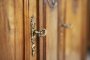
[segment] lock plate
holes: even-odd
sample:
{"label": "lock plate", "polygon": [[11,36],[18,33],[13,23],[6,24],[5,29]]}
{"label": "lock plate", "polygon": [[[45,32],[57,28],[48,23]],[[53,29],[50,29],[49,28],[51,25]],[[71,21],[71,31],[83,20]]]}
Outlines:
{"label": "lock plate", "polygon": [[36,43],[35,39],[35,35],[34,31],[36,30],[35,27],[36,29],[36,24],[34,16],[32,16],[31,19],[31,38],[32,48],[31,46],[32,50],[32,56],[34,56],[36,52],[36,46],[35,41]]}
{"label": "lock plate", "polygon": [[34,56],[36,52],[36,37],[39,36],[37,37],[42,37],[46,36],[47,32],[47,30],[45,29],[40,29],[38,32],[36,29],[36,24],[34,16],[32,16],[31,19],[31,36],[32,48],[32,56]]}

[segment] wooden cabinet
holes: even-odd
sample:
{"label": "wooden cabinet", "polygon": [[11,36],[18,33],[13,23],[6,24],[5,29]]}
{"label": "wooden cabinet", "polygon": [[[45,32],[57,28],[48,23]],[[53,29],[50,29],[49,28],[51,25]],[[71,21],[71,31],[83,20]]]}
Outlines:
{"label": "wooden cabinet", "polygon": [[[87,0],[0,0],[0,60],[85,60],[86,43],[87,37],[86,39],[87,29]],[[39,36],[39,35],[44,28],[46,33],[47,30],[47,34],[44,36]],[[32,17],[35,23],[35,28],[33,34],[32,31]],[[34,32],[36,31],[40,33],[38,33]],[[34,38],[32,37],[34,34]],[[34,42],[32,41],[33,39],[34,41]]]}

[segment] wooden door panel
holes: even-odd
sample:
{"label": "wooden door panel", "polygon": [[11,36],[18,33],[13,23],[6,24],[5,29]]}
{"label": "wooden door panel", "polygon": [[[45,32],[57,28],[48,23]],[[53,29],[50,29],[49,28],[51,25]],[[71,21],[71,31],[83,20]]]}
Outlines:
{"label": "wooden door panel", "polygon": [[[37,24],[36,20],[37,22],[37,0],[24,0],[24,18],[25,30],[24,28],[25,32],[25,60],[37,60],[37,49],[35,51],[35,55],[33,57],[32,52],[32,47],[31,34],[31,28],[32,30],[31,25],[31,17],[34,17],[34,19],[36,23],[36,24],[34,25],[38,25]],[[35,43],[36,49],[37,47],[36,42],[37,42],[36,38],[35,41],[36,41]]]}
{"label": "wooden door panel", "polygon": [[[71,59],[80,60],[81,58],[81,54],[80,56],[81,52],[81,47],[82,33],[82,24],[83,20],[82,19],[82,15],[81,4],[82,4],[80,0],[77,1],[73,3],[73,0],[69,0],[71,1],[67,2],[67,8],[70,8],[65,11],[67,11],[66,14],[66,24],[71,24],[72,27],[68,29],[66,29],[66,36],[65,40],[66,38],[65,45],[66,43],[65,49],[66,47],[65,52],[65,54],[66,58],[65,56],[66,60],[73,60]],[[77,4],[76,8],[75,6],[74,8],[73,4]]]}
{"label": "wooden door panel", "polygon": [[[45,30],[46,26],[46,5],[44,1],[45,0],[39,0],[39,3],[38,1],[39,5],[38,3],[39,10],[38,11],[39,15],[38,13],[39,17],[38,24],[39,24],[38,29],[43,29],[44,28]],[[39,56],[39,60],[46,60],[46,37],[40,37],[39,40],[39,54],[40,52]]]}
{"label": "wooden door panel", "polygon": [[[86,1],[78,0],[61,0],[63,1],[59,0],[57,1],[57,5],[54,8],[50,6],[49,2],[45,0],[37,0],[39,1],[35,0],[34,1],[32,0],[24,0],[24,18],[25,30],[24,28],[25,32],[25,59],[28,60],[40,60],[38,59],[43,60],[82,60],[83,53],[81,53],[85,51],[83,49],[82,51],[84,45],[82,45],[85,41],[86,32],[85,34],[86,28],[85,30],[86,24],[85,20],[86,14],[85,15],[82,13],[86,13],[84,8],[86,7]],[[31,34],[30,19],[33,15],[34,17],[36,22],[37,30],[43,29],[44,27],[47,31],[47,33],[46,37],[42,38],[44,37],[38,37],[36,40],[37,44],[37,48],[36,55],[34,56],[32,56],[32,51]],[[71,25],[71,27],[70,28],[62,26],[62,24]]]}
{"label": "wooden door panel", "polygon": [[[1,8],[0,8],[0,16],[1,18],[0,18],[0,60],[14,60],[14,50],[15,50],[15,47],[14,47],[14,33],[13,33],[13,29],[11,27],[13,27],[14,25],[13,23],[14,23],[12,19],[14,19],[14,8],[12,7],[12,8],[10,8],[11,7],[10,5],[12,4],[13,7],[13,2],[9,0],[9,1],[0,1],[0,6]],[[11,9],[12,12],[10,13],[9,9]],[[7,2],[6,6],[5,4]],[[13,16],[10,18],[10,16]],[[11,4],[9,4],[11,2]],[[8,7],[8,9],[6,7]],[[13,25],[11,26],[11,24]],[[12,20],[12,23],[11,20]],[[10,30],[12,30],[10,31]],[[7,12],[8,11],[8,12]],[[9,26],[8,26],[9,25]],[[11,32],[12,31],[12,32]]]}
{"label": "wooden door panel", "polygon": [[83,10],[83,5],[85,8],[84,3],[85,5],[85,1],[80,0],[74,1],[75,0],[70,0],[68,1],[67,1],[66,5],[67,3],[66,7],[67,5],[66,9],[67,7],[66,12],[66,19],[65,23],[68,24],[72,25],[71,26],[71,27],[66,29],[65,32],[65,37],[66,35],[65,40],[65,60],[81,60],[82,55],[80,54],[82,54],[81,50],[82,52],[82,48],[83,44],[82,46],[82,41],[84,41],[83,36],[84,38],[83,33],[84,32],[86,31],[82,30],[86,28],[83,26],[85,23],[85,18],[84,20],[85,16],[83,16],[83,13],[85,13],[85,10]]}
{"label": "wooden door panel", "polygon": [[[30,23],[31,21],[30,19],[31,19],[31,17],[34,17],[35,18],[36,24],[37,25],[37,0],[31,0],[29,1],[29,19],[28,20],[29,20],[28,22],[29,22],[29,24],[32,24]],[[35,51],[35,56],[32,56],[32,42],[30,42],[31,41],[31,37],[29,38],[29,41],[28,41],[30,45],[30,47],[28,47],[30,49],[30,60],[37,60],[37,49],[36,49],[36,51]],[[31,25],[29,25],[29,28],[30,28],[29,30],[33,28],[31,28]],[[31,36],[31,31],[30,31],[29,36]],[[37,42],[37,39],[36,39],[36,42]],[[37,46],[37,43],[36,46]],[[37,47],[36,47],[37,48]]]}
{"label": "wooden door panel", "polygon": [[24,1],[20,0],[17,2],[17,0],[7,0],[9,1],[5,0],[0,0],[0,60],[23,60],[24,56],[23,55],[24,51],[23,53],[23,15],[22,10],[23,12],[22,8],[23,10],[23,2]]}
{"label": "wooden door panel", "polygon": [[57,6],[56,6],[53,8],[52,9],[48,3],[50,2],[47,2],[46,9],[46,27],[47,31],[46,40],[46,60],[57,60],[57,32],[58,34],[57,29],[57,20],[58,22],[57,16],[58,18],[57,13]]}
{"label": "wooden door panel", "polygon": [[[36,6],[37,6],[37,0],[31,0],[29,1],[29,19],[28,19],[29,21],[28,22],[29,22],[29,24],[32,24],[30,23],[31,22],[31,17],[34,17],[36,22],[37,21],[37,7]],[[32,42],[30,42],[31,41],[31,37],[30,38],[28,42],[29,42],[30,45],[30,47],[28,47],[30,49],[30,60],[37,60],[37,49],[36,49],[36,51],[35,51],[35,56],[32,56]],[[31,30],[30,29],[32,29],[30,26],[32,25],[29,25],[30,29],[29,30],[30,30],[30,32],[29,33],[30,35],[29,36],[31,36],[31,34],[30,33],[31,33]],[[38,41],[36,40],[36,41]],[[37,46],[37,44],[36,45]],[[36,25],[37,25],[37,24]],[[37,47],[36,48],[37,48]]]}
{"label": "wooden door panel", "polygon": [[66,18],[65,14],[66,16],[66,0],[61,0],[63,1],[59,0],[58,1],[58,44],[57,42],[58,48],[58,52],[57,50],[58,54],[58,60],[65,60],[65,31],[64,27],[60,26],[64,23],[65,23],[65,18],[66,20],[65,16]]}
{"label": "wooden door panel", "polygon": [[[23,33],[24,30],[23,30],[24,24],[23,24],[23,20],[25,19],[23,18],[23,0],[14,0],[14,4],[15,4],[14,6],[16,6],[14,7],[14,13],[16,14],[14,15],[15,17],[14,17],[14,26],[15,26],[15,29],[14,30],[16,30],[13,32],[15,36],[14,36],[15,37],[15,41],[14,41],[15,42],[15,60],[24,60],[25,57],[24,55],[25,54],[25,51],[24,51],[24,33]],[[15,32],[15,33],[14,32]]]}

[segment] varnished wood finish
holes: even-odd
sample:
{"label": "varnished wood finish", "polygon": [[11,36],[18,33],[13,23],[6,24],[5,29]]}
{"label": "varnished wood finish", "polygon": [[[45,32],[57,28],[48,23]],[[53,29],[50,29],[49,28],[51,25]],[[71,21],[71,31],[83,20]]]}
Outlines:
{"label": "varnished wood finish", "polygon": [[89,34],[88,36],[89,31],[88,33],[89,29],[88,28],[89,25],[87,24],[90,24],[88,18],[89,14],[88,16],[89,11],[88,13],[88,6],[90,5],[88,5],[90,2],[89,0],[84,0],[82,4],[84,6],[82,7],[86,7],[81,9],[83,10],[83,14],[82,12],[83,15],[83,19],[82,17],[83,21],[83,25],[82,28],[83,26],[82,31],[83,29],[82,34],[82,41],[83,39],[82,44],[82,49],[81,56],[82,54],[81,60],[86,60],[87,58],[87,42]]}
{"label": "varnished wood finish", "polygon": [[30,23],[29,19],[30,21],[29,16],[29,10],[28,12],[29,8],[29,2],[28,4],[29,1],[28,0],[24,0],[24,30],[25,42],[25,60],[30,60]]}
{"label": "varnished wood finish", "polygon": [[[82,43],[82,42],[86,40],[85,37],[84,33],[85,34],[86,33],[85,28],[85,26],[86,22],[85,24],[86,18],[85,20],[86,16],[87,15],[82,15],[85,14],[86,10],[84,9],[86,5],[86,1],[79,0],[74,4],[79,4],[77,5],[79,6],[75,7],[72,5],[73,0],[68,0],[70,1],[67,1],[66,5],[67,3],[66,7],[67,5],[66,9],[67,7],[66,12],[66,19],[65,23],[67,24],[71,24],[71,28],[67,28],[65,32],[66,33],[65,36],[66,36],[65,39],[65,60],[83,60],[81,59],[82,55],[80,54],[82,54],[81,50],[82,52],[82,47],[84,47]],[[74,8],[76,8],[76,12],[73,11],[73,7]]]}
{"label": "varnished wood finish", "polygon": [[21,0],[0,0],[0,60],[23,60],[24,56],[23,55],[24,51],[23,53],[23,1]]}
{"label": "varnished wood finish", "polygon": [[[87,0],[57,0],[57,5],[53,8],[50,7],[49,4],[48,0],[0,0],[0,60],[85,60],[86,49],[86,45],[87,35],[89,31],[87,33]],[[32,16],[34,16],[36,23],[36,27],[38,31],[41,29],[45,28],[47,31],[47,35],[44,37],[37,37],[36,40],[36,52],[35,56],[32,56],[32,48],[31,35],[31,31],[30,20]],[[69,24],[71,24],[71,28],[66,28],[61,26],[62,23]]]}
{"label": "varnished wood finish", "polygon": [[90,24],[90,3],[89,5],[90,1],[90,0],[88,0],[88,5],[87,3],[88,7],[87,9],[89,10],[87,10],[88,14],[87,13],[88,21],[88,41],[87,39],[88,49],[90,46],[90,36],[89,38],[90,34],[89,30],[90,32],[90,26],[89,28]]}
{"label": "varnished wood finish", "polygon": [[[30,20],[31,21],[30,19],[33,15],[35,19],[36,22],[37,20],[37,0],[29,0],[28,4],[29,2],[29,20],[28,18],[29,22],[28,20],[29,24],[30,24]],[[32,51],[31,46],[32,48],[31,37],[31,30],[30,29],[31,29],[30,25],[29,26],[30,30],[29,28],[29,30],[30,32],[28,36],[30,37],[28,41],[30,45],[28,48],[30,48],[30,60],[36,60],[37,58],[37,44],[36,45],[36,49],[35,53],[36,51],[35,56],[32,56]],[[37,42],[37,38],[36,41]],[[36,24],[37,26],[37,23]],[[28,33],[28,32],[27,31],[27,33]]]}
{"label": "varnished wood finish", "polygon": [[[26,36],[26,39],[25,40],[26,42],[25,42],[26,48],[25,48],[25,51],[26,51],[26,59],[30,60],[30,59],[33,59],[31,56],[30,52],[31,53],[31,49],[27,47],[30,47],[32,45],[29,43],[30,35],[28,32],[30,32],[29,27],[31,27],[29,26],[30,23],[28,23],[29,21],[28,18],[29,18],[33,15],[36,17],[36,15],[37,15],[37,18],[38,18],[37,22],[38,22],[39,26],[38,26],[39,28],[38,29],[39,29],[43,27],[45,28],[45,26],[48,32],[46,36],[46,42],[45,41],[43,41],[43,38],[40,38],[40,41],[39,42],[40,42],[40,44],[38,49],[40,49],[40,51],[39,51],[40,54],[39,55],[40,55],[40,60],[53,60],[54,59],[54,60],[72,60],[72,59],[75,59],[76,60],[77,59],[77,60],[81,60],[82,57],[85,56],[83,55],[84,50],[82,50],[83,49],[83,46],[85,47],[84,45],[82,45],[85,41],[86,38],[85,37],[86,36],[86,33],[84,33],[82,34],[82,32],[85,32],[86,30],[84,30],[86,26],[86,24],[84,19],[86,19],[85,17],[86,17],[86,15],[83,15],[83,12],[86,13],[85,11],[87,11],[83,8],[83,6],[86,7],[86,1],[77,0],[76,2],[75,0],[69,0],[68,2],[67,0],[63,0],[61,1],[60,0],[58,1],[58,6],[56,6],[56,8],[50,8],[47,1],[44,0],[43,2],[42,0],[39,0],[39,2],[37,2],[37,5],[39,5],[39,6],[36,6],[36,1],[33,2],[32,0],[28,3],[28,0],[26,1],[25,6],[27,7],[25,8],[25,16],[27,16],[25,17],[27,19],[25,20],[25,33],[26,35],[25,36]],[[65,28],[60,26],[60,24],[63,22],[67,24],[71,24],[72,26],[71,28],[68,29]],[[46,43],[46,46],[43,45],[43,43]],[[42,22],[46,21],[46,26],[45,23]],[[37,7],[38,10],[36,10],[36,7]],[[29,3],[31,3],[31,7]],[[75,40],[77,44],[75,44]],[[46,59],[44,59],[46,55]],[[72,5],[75,4],[76,6]],[[46,51],[44,50],[45,47]],[[36,11],[37,11],[37,14],[36,14]],[[28,16],[28,13],[29,13],[29,16]],[[84,37],[83,40],[82,37]],[[57,9],[57,7],[59,8]],[[52,28],[52,26],[54,27]],[[54,31],[54,29],[56,30]],[[85,26],[85,27],[82,26]],[[34,59],[35,60],[36,58]],[[47,4],[45,5],[45,4]],[[68,9],[68,8],[70,8]],[[44,14],[44,13],[46,13]],[[57,13],[59,13],[57,14]],[[45,14],[47,14],[45,15]],[[60,29],[58,30],[58,29]],[[79,30],[77,31],[77,30]],[[60,32],[58,33],[58,32]],[[84,41],[82,42],[82,41]],[[57,43],[57,42],[59,42]],[[74,1],[74,2],[73,1]],[[33,4],[34,3],[34,4]],[[33,7],[34,6],[34,7]],[[29,12],[28,11],[29,11]],[[34,14],[35,14],[35,15]],[[26,17],[27,17],[27,18]],[[83,18],[82,18],[83,17]],[[77,40],[77,41],[76,40]],[[45,54],[44,53],[45,53]],[[27,56],[28,55],[28,56]],[[39,57],[38,57],[39,58]]]}
{"label": "varnished wood finish", "polygon": [[15,34],[15,44],[16,54],[16,58],[15,56],[16,59],[14,60],[24,60],[25,55],[23,54],[25,53],[24,48],[24,41],[23,28],[24,27],[23,22],[23,0],[14,0],[14,5],[15,3],[14,7],[15,5],[15,11],[14,9],[15,13],[14,11],[15,15],[15,21],[14,19],[15,27],[15,32],[14,30]]}
{"label": "varnished wood finish", "polygon": [[[39,26],[39,29],[46,29],[46,1],[44,0],[39,0],[39,24],[38,22]],[[44,37],[40,37],[40,41],[39,39],[40,45],[40,60],[46,60],[46,36]]]}
{"label": "varnished wood finish", "polygon": [[[24,28],[25,32],[25,60],[36,60],[37,58],[37,51],[36,49],[35,53],[36,51],[35,56],[32,56],[32,48],[31,35],[31,26],[30,28],[31,24],[30,26],[31,18],[33,15],[36,21],[37,19],[37,10],[36,5],[37,7],[37,1],[35,0],[24,0],[24,18],[25,30]],[[36,39],[36,41],[37,41],[37,40]]]}
{"label": "varnished wood finish", "polygon": [[[15,6],[13,5],[13,1],[9,0],[10,1],[0,0],[0,16],[1,18],[0,18],[0,60],[14,60],[15,57],[15,53],[14,52],[15,52],[15,42],[14,42],[14,33],[11,34],[11,30],[13,32],[14,31],[14,8],[13,7],[11,7],[11,5],[13,6]],[[13,16],[10,18],[10,16]],[[10,9],[11,11],[8,10]],[[6,3],[7,2],[7,4]],[[11,21],[13,21],[11,22]],[[11,24],[12,23],[12,25]],[[11,4],[10,3],[11,3]],[[8,12],[7,12],[8,11]],[[12,11],[12,12],[11,12]],[[13,27],[13,28],[12,28]]]}
{"label": "varnished wood finish", "polygon": [[[39,23],[38,21],[39,26],[39,30],[46,27],[43,26],[43,17],[44,19],[43,10],[43,3],[44,1],[43,0],[39,0],[39,21],[38,19]],[[40,41],[39,47],[40,51],[39,49],[40,53],[40,60],[45,60],[42,58],[46,57],[43,55],[45,55],[43,50],[45,50],[43,49],[47,47],[44,47],[44,42],[45,44],[43,37],[40,37],[39,43]]]}
{"label": "varnished wood finish", "polygon": [[46,27],[48,34],[47,32],[46,39],[46,60],[57,60],[57,32],[58,34],[57,29],[57,23],[58,19],[57,16],[58,18],[57,13],[57,6],[56,6],[53,8],[50,7],[47,1],[46,5],[47,3],[46,8]]}
{"label": "varnished wood finish", "polygon": [[65,60],[65,31],[64,27],[61,27],[61,24],[64,23],[65,23],[66,15],[66,0],[58,0],[58,41],[57,45],[58,51],[57,50],[58,54],[58,60]]}

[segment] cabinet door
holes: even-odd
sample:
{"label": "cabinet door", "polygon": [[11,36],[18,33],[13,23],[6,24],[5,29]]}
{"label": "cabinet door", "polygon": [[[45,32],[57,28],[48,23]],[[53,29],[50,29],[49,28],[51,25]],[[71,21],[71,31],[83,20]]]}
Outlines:
{"label": "cabinet door", "polygon": [[24,55],[23,55],[24,53],[23,50],[24,52],[23,47],[23,40],[24,42],[23,37],[23,1],[21,0],[0,0],[0,60],[24,60],[23,57],[24,59]]}
{"label": "cabinet door", "polygon": [[[68,0],[70,1],[66,0],[57,0],[59,1],[54,0],[54,3],[52,0],[42,1],[40,0],[39,9],[40,10],[39,14],[40,14],[39,16],[41,20],[39,21],[43,22],[43,26],[41,22],[41,26],[42,26],[47,30],[47,34],[45,38],[43,39],[43,43],[42,43],[42,39],[39,41],[41,41],[41,45],[40,46],[42,47],[42,45],[43,45],[43,51],[42,50],[42,48],[41,49],[41,60],[65,60],[85,60],[85,48],[86,50],[85,46],[86,42],[87,26],[87,21],[86,17],[87,15],[87,11],[86,13],[87,9],[86,7],[87,5],[87,1],[85,0],[81,1],[83,0]],[[53,4],[56,3],[56,5],[52,5],[51,2],[53,2]],[[43,58],[43,59],[42,58],[42,52],[43,52]],[[41,3],[42,2],[44,3]],[[42,20],[44,21],[41,21]]]}
{"label": "cabinet door", "polygon": [[[85,44],[86,34],[85,30],[86,32],[86,5],[87,1],[86,0],[80,1],[82,0],[68,0],[70,1],[66,0],[24,0],[24,14],[25,20],[24,18],[25,28],[25,59],[28,60],[75,60],[73,59],[77,60],[81,60],[85,58],[83,58],[84,54],[83,56],[85,49],[84,51]],[[35,43],[36,48],[34,57],[32,54],[33,50],[32,52],[32,37],[31,32],[32,34],[31,30],[32,30],[31,24],[32,16],[33,16],[36,23],[36,27],[35,27],[37,31],[40,31],[42,29],[46,29],[47,33],[45,36],[39,36],[35,35],[37,36],[35,39],[36,42]]]}

